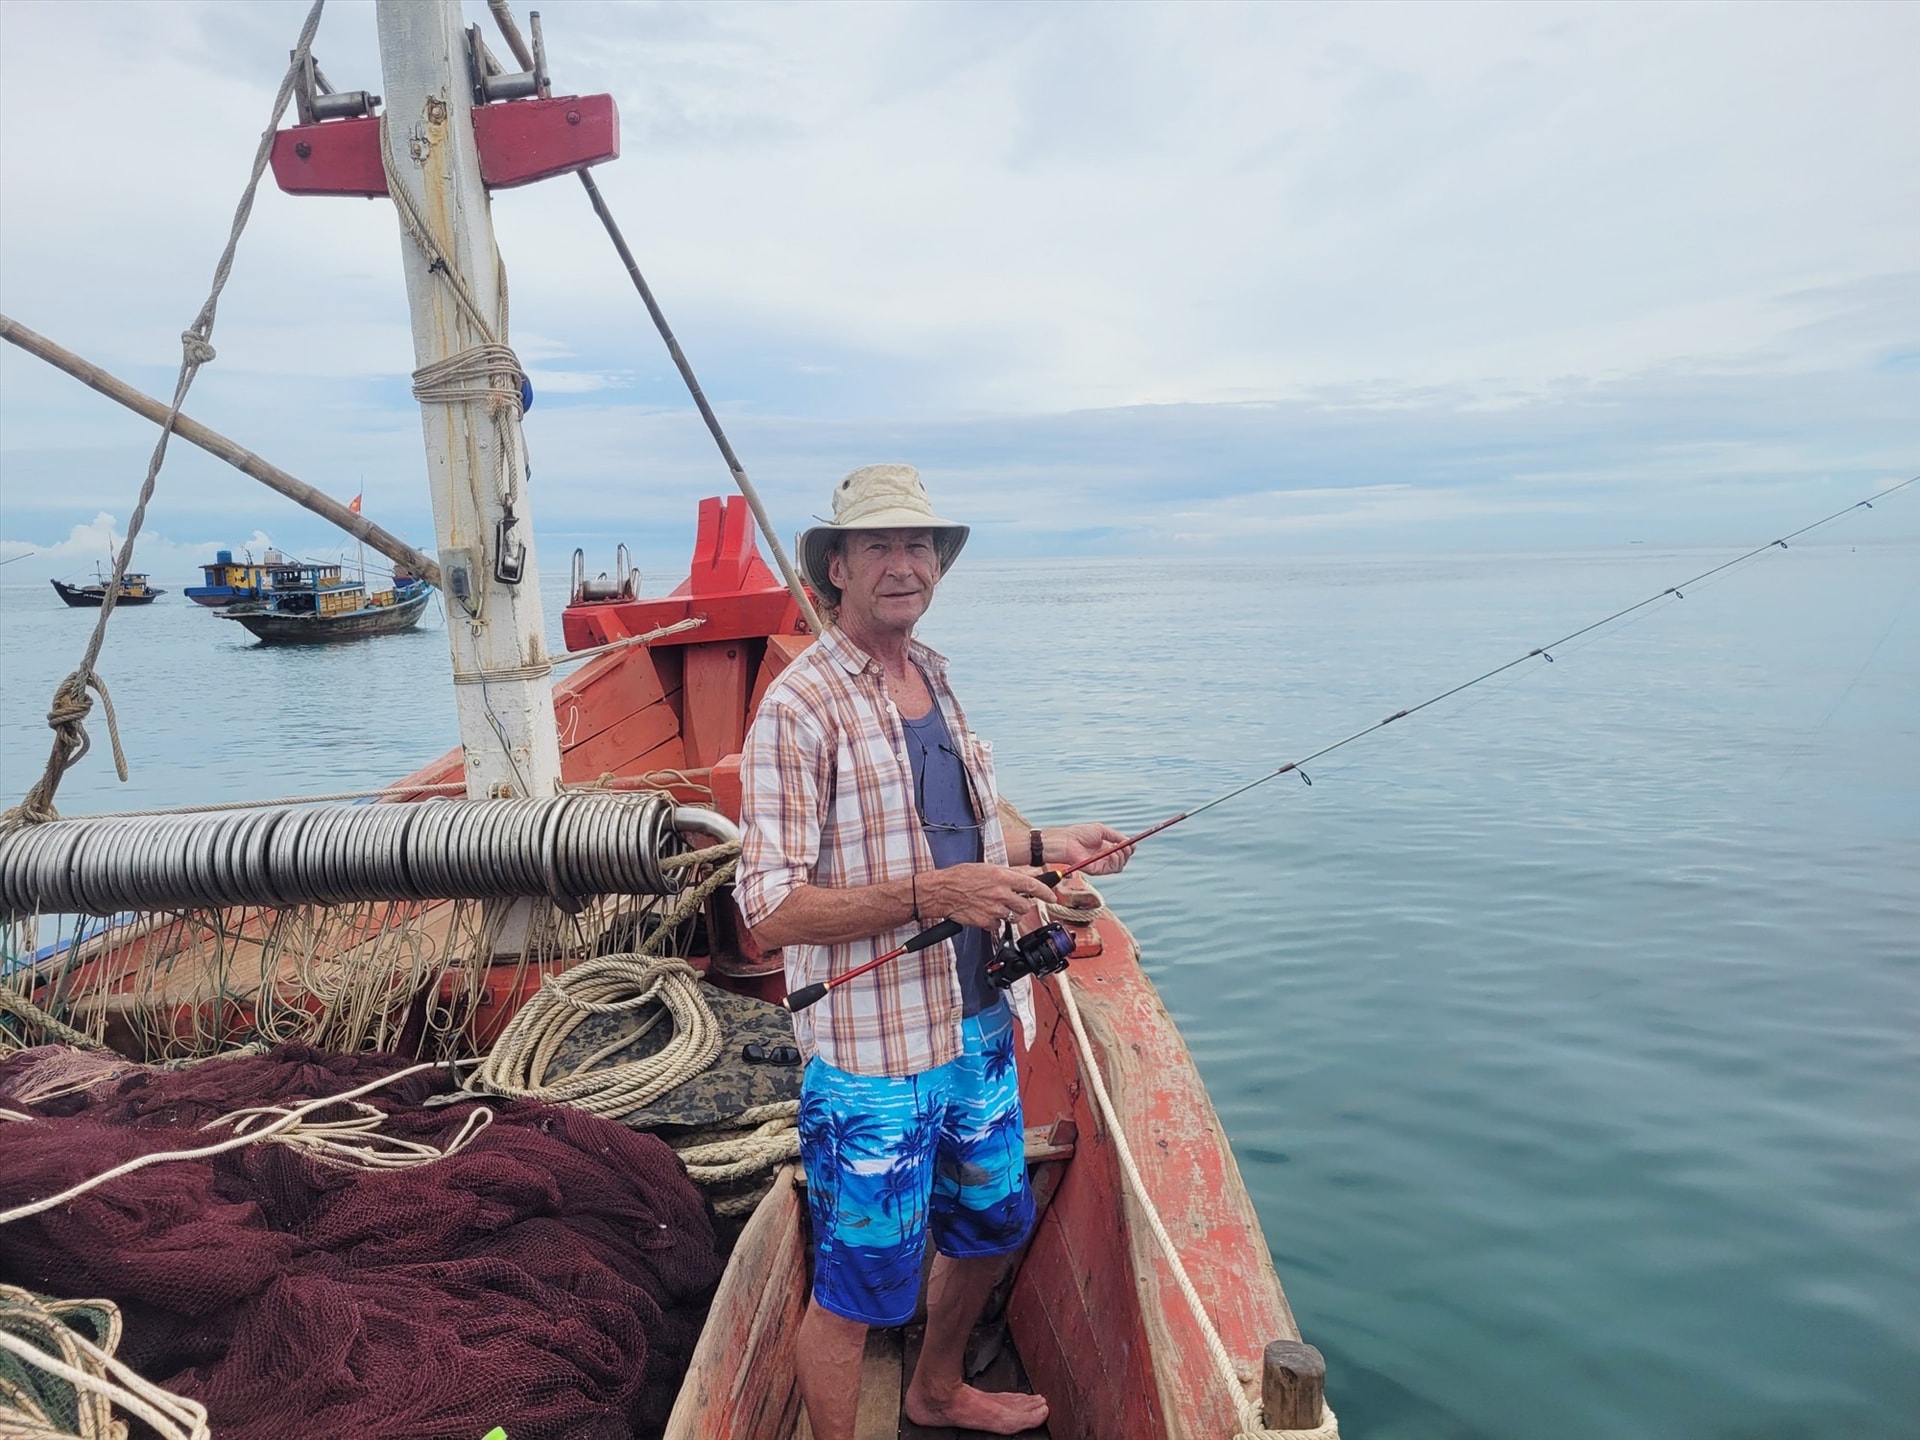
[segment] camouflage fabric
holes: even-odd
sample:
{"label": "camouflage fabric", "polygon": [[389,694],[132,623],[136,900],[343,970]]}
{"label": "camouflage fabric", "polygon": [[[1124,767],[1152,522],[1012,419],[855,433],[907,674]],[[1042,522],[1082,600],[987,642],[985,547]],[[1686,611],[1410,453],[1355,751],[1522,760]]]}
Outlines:
{"label": "camouflage fabric", "polygon": [[[781,1006],[737,995],[703,983],[700,993],[712,1010],[724,1036],[719,1055],[708,1069],[650,1104],[619,1118],[629,1128],[648,1129],[667,1126],[704,1127],[722,1124],[753,1106],[798,1100],[802,1068],[799,1062],[788,1064],[747,1062],[742,1054],[749,1043],[758,1042],[770,1055],[781,1046],[795,1046],[791,1015]],[[567,1074],[582,1061],[623,1034],[635,1036],[632,1042],[600,1060],[595,1069],[641,1059],[661,1051],[673,1035],[671,1017],[656,1003],[634,1011],[589,1016],[565,1039],[547,1073],[549,1077]]]}

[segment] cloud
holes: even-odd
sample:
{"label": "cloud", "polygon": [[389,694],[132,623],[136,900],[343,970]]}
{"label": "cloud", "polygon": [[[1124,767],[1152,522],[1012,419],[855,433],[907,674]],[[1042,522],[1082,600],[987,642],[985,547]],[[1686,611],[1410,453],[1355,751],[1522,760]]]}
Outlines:
{"label": "cloud", "polygon": [[[560,85],[616,94],[626,154],[597,177],[737,446],[788,529],[816,507],[824,478],[878,456],[914,459],[979,514],[983,547],[1209,545],[1537,538],[1746,523],[1737,504],[1798,484],[1820,499],[1915,466],[1920,336],[1920,155],[1904,63],[1920,44],[1914,7],[1065,6],[554,5],[542,9]],[[66,5],[16,0],[0,7],[0,307],[154,394],[171,391],[182,325],[199,306],[297,16],[280,8],[218,3]],[[251,221],[188,412],[335,495],[366,489],[370,508],[418,541],[429,535],[397,228],[387,203],[288,197],[265,189]],[[685,527],[693,499],[728,480],[578,186],[560,180],[494,197],[520,350],[534,377],[535,518],[558,535]],[[0,531],[11,540],[64,533],[76,511],[125,510],[152,443],[151,427],[11,351],[0,355]],[[176,444],[154,517],[167,533],[306,532],[302,513]],[[317,51],[336,86],[381,89],[370,6],[330,6]],[[89,104],[69,105],[70,76],[85,73]]]}
{"label": "cloud", "polygon": [[[42,544],[16,539],[0,540],[0,562],[8,562],[0,574],[8,584],[41,583],[50,578],[91,581],[97,569],[102,575],[110,573],[120,546],[126,538],[124,527],[113,514],[100,512],[87,522],[74,523],[64,538]],[[262,557],[274,542],[257,528],[245,538],[178,542],[144,528],[136,543],[131,570],[153,574],[156,584],[191,575],[198,584],[198,565],[211,561],[220,548]]]}

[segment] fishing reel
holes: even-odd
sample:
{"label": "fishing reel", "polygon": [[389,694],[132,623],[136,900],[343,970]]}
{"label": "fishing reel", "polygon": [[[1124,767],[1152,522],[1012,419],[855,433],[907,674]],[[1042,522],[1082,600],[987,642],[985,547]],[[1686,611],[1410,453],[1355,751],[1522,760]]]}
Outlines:
{"label": "fishing reel", "polygon": [[992,953],[985,967],[987,977],[994,987],[1005,990],[1027,975],[1048,975],[1065,970],[1076,946],[1074,939],[1062,923],[1051,922],[1023,936],[1016,932],[1011,922],[1003,922]]}

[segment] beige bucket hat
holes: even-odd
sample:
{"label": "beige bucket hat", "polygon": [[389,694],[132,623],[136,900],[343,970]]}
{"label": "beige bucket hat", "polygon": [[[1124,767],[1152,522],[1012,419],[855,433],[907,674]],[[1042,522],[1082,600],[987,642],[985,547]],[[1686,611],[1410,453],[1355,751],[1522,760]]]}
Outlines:
{"label": "beige bucket hat", "polygon": [[828,576],[829,549],[836,535],[855,530],[904,529],[931,529],[943,575],[950,567],[967,540],[971,528],[936,516],[927,490],[916,468],[902,464],[881,464],[857,468],[840,481],[833,492],[832,521],[802,531],[796,545],[802,575],[815,592],[837,605],[840,592]]}

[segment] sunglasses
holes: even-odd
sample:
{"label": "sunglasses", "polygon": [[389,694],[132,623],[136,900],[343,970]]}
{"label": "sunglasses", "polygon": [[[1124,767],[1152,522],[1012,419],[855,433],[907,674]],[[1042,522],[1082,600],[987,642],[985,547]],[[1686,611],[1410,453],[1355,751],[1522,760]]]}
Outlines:
{"label": "sunglasses", "polygon": [[744,1060],[750,1063],[761,1064],[796,1065],[800,1059],[800,1053],[795,1046],[785,1044],[770,1047],[761,1042],[753,1041],[745,1045],[742,1052]]}
{"label": "sunglasses", "polygon": [[977,811],[978,807],[973,777],[963,757],[943,741],[930,749],[922,745],[924,759],[916,779],[915,805],[923,829],[944,833],[974,833],[980,831],[981,826],[978,821],[956,824],[933,822],[926,817],[925,791],[927,763],[934,749],[948,756],[959,765],[967,784],[969,805]]}

